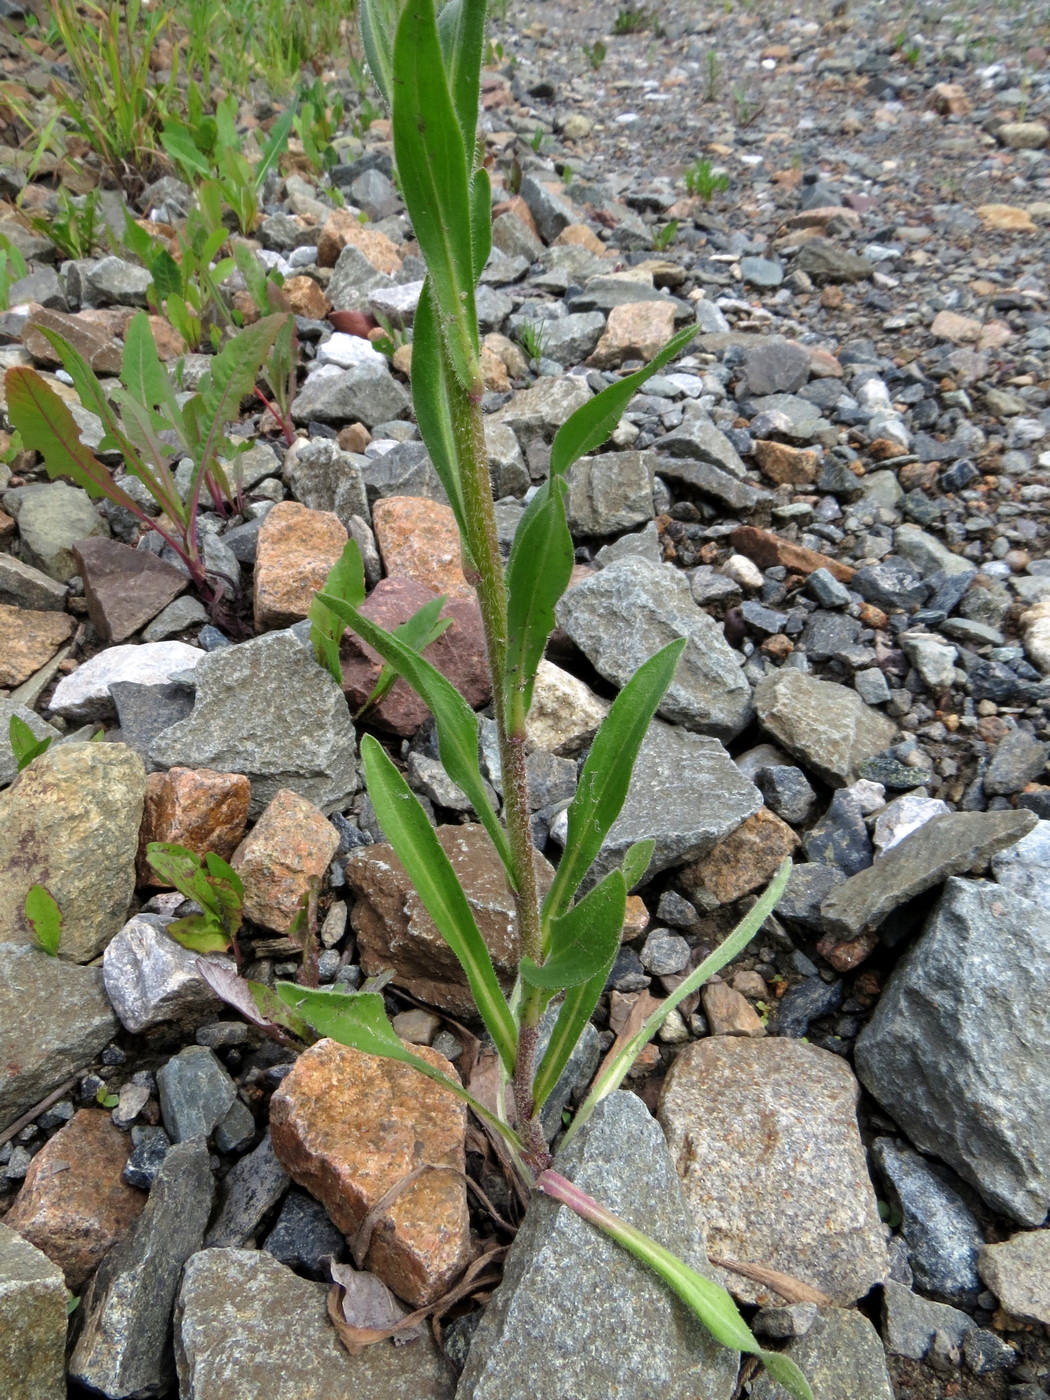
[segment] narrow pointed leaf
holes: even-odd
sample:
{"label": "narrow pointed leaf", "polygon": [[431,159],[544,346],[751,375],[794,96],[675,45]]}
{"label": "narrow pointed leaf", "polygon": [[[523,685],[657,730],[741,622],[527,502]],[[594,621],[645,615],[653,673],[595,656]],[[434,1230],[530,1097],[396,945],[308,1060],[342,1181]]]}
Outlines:
{"label": "narrow pointed leaf", "polygon": [[[325,666],[338,684],[342,685],[342,672],[340,658],[340,644],[346,623],[323,603],[318,594],[311,603],[308,614],[311,625],[310,634],[315,656],[319,664]],[[342,599],[357,608],[365,597],[365,582],[363,561],[359,547],[354,539],[349,539],[340,558],[331,569],[325,581],[324,592]]]}
{"label": "narrow pointed leaf", "polygon": [[574,561],[574,548],[565,518],[564,499],[566,485],[562,478],[553,478],[544,483],[527,507],[517,527],[507,569],[508,605],[508,637],[506,671],[507,725],[509,733],[521,735],[531,705],[536,672],[555,622],[555,606],[568,585]]}
{"label": "narrow pointed leaf", "polygon": [[468,186],[469,170],[459,125],[446,78],[432,0],[413,0],[404,7],[395,38],[393,126],[395,157],[403,195],[427,266],[441,329],[454,373],[465,388],[480,389]]}
{"label": "narrow pointed leaf", "polygon": [[527,957],[521,959],[521,975],[527,983],[545,990],[558,991],[587,982],[611,965],[619,948],[624,921],[626,888],[622,872],[614,869],[564,915],[552,921],[549,933],[549,953],[542,966]]}
{"label": "narrow pointed leaf", "polygon": [[550,469],[552,475],[562,474],[577,460],[603,444],[615,427],[631,399],[641,386],[679,353],[698,332],[699,326],[693,325],[675,335],[646,367],[609,386],[574,412],[559,430],[552,445]]}
{"label": "narrow pointed leaf", "polygon": [[[439,613],[447,601],[446,595],[440,595],[425,604],[413,615],[394,629],[392,635],[418,653],[424,652],[429,645],[448,630],[452,623],[452,618],[440,618]],[[366,710],[379,703],[389,691],[398,678],[395,668],[388,663],[383,666],[374,688],[361,710]]]}
{"label": "narrow pointed leaf", "polygon": [[471,208],[471,234],[475,283],[479,279],[491,252],[491,208],[492,204],[491,184],[487,170],[480,166],[472,175],[470,188]]}
{"label": "narrow pointed leaf", "polygon": [[270,171],[275,165],[286,145],[296,116],[296,105],[293,101],[272,127],[263,150],[261,158],[254,170],[254,185],[257,190],[261,189]]}
{"label": "narrow pointed leaf", "polygon": [[562,913],[602,846],[626,799],[635,760],[651,721],[672,678],[686,641],[680,638],[661,649],[640,667],[616,698],[593,743],[568,812],[568,832],[564,853],[543,907],[546,918]]}
{"label": "narrow pointed leaf", "polygon": [[362,0],[360,12],[361,35],[366,58],[374,80],[388,108],[393,106],[393,58],[394,40],[400,8],[400,0]]}
{"label": "narrow pointed leaf", "polygon": [[38,740],[29,726],[19,716],[12,714],[9,723],[9,742],[16,761],[17,770],[21,772],[38,756],[47,750],[52,741],[51,736]]}
{"label": "narrow pointed leaf", "polygon": [[479,102],[481,61],[484,36],[486,0],[448,0],[441,10],[438,19],[438,31],[448,79],[448,84],[461,132],[468,167],[473,161]]}
{"label": "narrow pointed leaf", "polygon": [[453,951],[466,976],[478,1011],[486,1024],[508,1073],[513,1073],[517,1037],[515,1024],[463,889],[421,805],[379,743],[371,736],[364,736],[361,747],[368,790],[380,824],[437,929]]}
{"label": "narrow pointed leaf", "polygon": [[467,525],[463,501],[457,440],[453,430],[450,406],[453,396],[465,397],[465,392],[448,363],[438,330],[430,277],[424,283],[413,324],[411,383],[414,409],[420,433],[455,516],[461,539],[467,539]]}
{"label": "narrow pointed leaf", "polygon": [[121,372],[121,380],[128,393],[141,404],[149,408],[163,407],[165,417],[170,425],[181,431],[181,414],[170,378],[159,357],[148,317],[145,312],[139,312],[133,317],[126,330]]}
{"label": "narrow pointed leaf", "polygon": [[641,881],[647,870],[655,848],[655,840],[646,839],[635,843],[630,847],[623,859],[621,867],[628,892]]}
{"label": "narrow pointed leaf", "polygon": [[25,916],[32,928],[37,943],[44,952],[53,957],[58,955],[62,929],[62,916],[60,908],[53,895],[41,884],[34,884],[27,892],[24,903]]}
{"label": "narrow pointed leaf", "polygon": [[585,1025],[589,1021],[602,994],[612,963],[611,959],[609,965],[603,968],[589,981],[566,990],[550,1040],[534,1080],[534,1102],[537,1108],[541,1107],[555,1087],[579,1040]]}
{"label": "narrow pointed leaf", "polygon": [[466,795],[493,842],[513,888],[514,873],[506,834],[490,804],[478,762],[478,717],[457,690],[440,671],[394,636],[378,626],[346,602],[327,593],[320,593],[318,599],[345,622],[403,677],[429,708],[436,722],[439,756],[447,775]]}
{"label": "narrow pointed leaf", "polygon": [[152,276],[156,296],[160,303],[164,303],[174,296],[181,297],[184,287],[184,281],[179,265],[167,249],[161,249],[149,262],[149,269]]}

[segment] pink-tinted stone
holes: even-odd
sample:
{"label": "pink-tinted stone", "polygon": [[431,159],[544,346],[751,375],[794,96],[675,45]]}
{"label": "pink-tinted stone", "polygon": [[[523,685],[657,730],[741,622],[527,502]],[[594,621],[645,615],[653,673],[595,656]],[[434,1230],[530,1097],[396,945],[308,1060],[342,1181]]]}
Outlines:
{"label": "pink-tinted stone", "polygon": [[451,597],[474,598],[474,590],[467,582],[462,571],[459,533],[451,507],[428,499],[412,497],[390,497],[375,501],[373,508],[373,528],[387,575],[413,579],[435,593],[442,593]]}
{"label": "pink-tinted stone", "polygon": [[[291,1177],[324,1204],[332,1221],[351,1238],[377,1203],[420,1165],[453,1169],[425,1171],[386,1207],[373,1232],[365,1264],[397,1294],[414,1306],[424,1306],[451,1288],[470,1260],[471,1248],[464,1181],[466,1107],[449,1092],[406,1065],[323,1040],[302,1054],[271,1100],[271,1133],[275,1155]],[[412,1046],[413,1052],[454,1079],[457,1071],[442,1055],[426,1046]]]}
{"label": "pink-tinted stone", "polygon": [[798,448],[770,440],[761,440],[754,443],[754,455],[759,467],[768,478],[778,484],[807,484],[815,481],[819,464],[819,455],[816,451]]}
{"label": "pink-tinted stone", "polygon": [[46,366],[56,366],[61,363],[57,352],[43,333],[44,329],[57,332],[75,348],[97,374],[110,375],[120,373],[122,354],[111,333],[79,315],[71,315],[39,306],[30,317],[22,333],[23,344],[35,361]]}
{"label": "pink-tinted stone", "polygon": [[817,551],[811,550],[784,539],[774,533],[752,526],[738,526],[731,534],[730,541],[734,549],[750,558],[762,568],[783,565],[791,571],[806,575],[820,568],[825,568],[840,582],[848,584],[854,576],[855,569]]}
{"label": "pink-tinted stone", "polygon": [[146,1193],[125,1184],[120,1177],[132,1148],[129,1136],[113,1126],[110,1114],[99,1109],[80,1110],[32,1159],[21,1191],[3,1221],[37,1247],[64,1271],[68,1287],[77,1293],[102,1259],[136,1221],[146,1202]]}
{"label": "pink-tinted stone", "polygon": [[745,1036],[751,1038],[761,1038],[766,1034],[766,1030],[756,1012],[742,994],[721,981],[713,981],[706,984],[701,991],[701,1000],[711,1033],[716,1036]]}
{"label": "pink-tinted stone", "polygon": [[377,271],[393,276],[401,270],[401,259],[396,246],[385,234],[362,225],[351,211],[337,209],[329,216],[318,237],[318,265],[322,267],[334,267],[343,248],[349,245],[357,247]]}
{"label": "pink-tinted stone", "polygon": [[[441,611],[441,618],[452,618],[451,626],[423,652],[426,658],[454,684],[474,709],[488,703],[492,694],[479,607],[474,599],[450,598]],[[382,579],[360,608],[364,616],[391,632],[435,596],[422,585],[405,578]],[[372,693],[382,667],[381,657],[348,629],[341,644],[343,683],[352,710],[356,713]],[[424,703],[403,680],[398,679],[381,702],[368,712],[368,723],[406,737],[414,734],[430,713]]]}
{"label": "pink-tinted stone", "polygon": [[138,880],[140,885],[157,886],[163,885],[146,859],[146,848],[151,841],[181,844],[202,857],[209,851],[228,861],[243,836],[249,813],[252,786],[245,775],[173,766],[168,772],[148,774],[138,857]]}
{"label": "pink-tinted stone", "polygon": [[38,611],[0,604],[0,685],[11,687],[19,685],[47,663],[62,644],[67,641],[75,628],[74,619],[63,612]]}
{"label": "pink-tinted stone", "polygon": [[106,537],[93,537],[74,544],[73,551],[84,585],[89,615],[96,630],[103,639],[112,643],[122,643],[150,621],[190,584],[184,573],[147,551],[134,549]]}
{"label": "pink-tinted stone", "polygon": [[319,884],[338,848],[339,838],[335,828],[316,807],[297,793],[282,788],[274,796],[252,831],[235,852],[230,863],[240,876],[245,886],[244,913],[250,920],[279,933],[287,932],[300,908],[305,895]]}
{"label": "pink-tinted stone", "polygon": [[315,594],[323,587],[328,574],[341,555],[347,541],[347,531],[334,513],[310,509],[296,502],[287,501],[276,504],[268,514],[259,532],[254,579],[254,616],[257,630],[262,631],[290,626],[306,617]]}
{"label": "pink-tinted stone", "polygon": [[601,368],[615,368],[631,357],[650,361],[673,336],[675,304],[669,300],[629,303],[614,307],[609,314],[605,330],[597,347],[586,363]]}

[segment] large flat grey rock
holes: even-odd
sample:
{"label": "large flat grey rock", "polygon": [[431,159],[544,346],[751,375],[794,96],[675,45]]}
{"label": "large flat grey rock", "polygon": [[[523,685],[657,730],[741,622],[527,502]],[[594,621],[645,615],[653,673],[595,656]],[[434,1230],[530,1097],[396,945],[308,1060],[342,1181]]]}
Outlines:
{"label": "large flat grey rock", "polygon": [[1035,814],[1027,810],[986,812],[955,812],[933,818],[906,837],[871,866],[860,871],[830,893],[820,908],[826,930],[831,934],[851,938],[866,929],[874,928],[897,908],[952,876],[967,872],[996,853],[1014,845],[1036,825]]}
{"label": "large flat grey rock", "polygon": [[864,704],[856,692],[833,682],[822,681],[795,669],[783,669],[761,680],[754,695],[756,713],[763,728],[780,744],[832,787],[848,784],[858,779],[862,762],[893,743],[898,730],[889,718]]}
{"label": "large flat grey rock", "polygon": [[[650,1270],[567,1208],[543,1197],[533,1200],[505,1263],[504,1278],[477,1329],[455,1400],[635,1400],[647,1395],[666,1400],[727,1400],[734,1392],[738,1356],[719,1345]],[[619,1091],[605,1099],[574,1141],[555,1161],[556,1169],[607,1207],[711,1277],[695,1224],[683,1203],[673,1163],[659,1127],[636,1096]]]}
{"label": "large flat grey rock", "polygon": [[163,731],[151,744],[151,759],[161,767],[184,766],[247,774],[252,784],[251,816],[256,819],[281,787],[296,791],[327,813],[342,808],[358,786],[356,738],[342,691],[293,629],[269,633],[241,644],[207,654],[196,668],[196,706],[188,718]]}
{"label": "large flat grey rock", "polygon": [[991,1206],[1030,1226],[1041,1225],[1050,1204],[1050,1012],[1044,992],[1050,978],[1050,928],[1043,908],[992,882],[951,878],[921,937],[896,967],[868,1024],[855,1043],[858,1077],[919,1149],[939,1157],[979,1191]]}
{"label": "large flat grey rock", "polygon": [[642,663],[669,642],[684,637],[688,642],[658,712],[662,717],[694,731],[727,740],[741,732],[751,718],[751,692],[738,655],[725,640],[722,627],[694,602],[687,579],[675,568],[636,556],[618,559],[566,592],[555,610],[558,623],[601,675],[622,688]]}

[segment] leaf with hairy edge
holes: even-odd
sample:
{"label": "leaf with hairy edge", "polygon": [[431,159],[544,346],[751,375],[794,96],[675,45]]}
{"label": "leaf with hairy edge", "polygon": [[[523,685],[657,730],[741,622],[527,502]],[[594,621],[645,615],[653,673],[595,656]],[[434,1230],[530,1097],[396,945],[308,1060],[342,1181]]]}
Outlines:
{"label": "leaf with hairy edge", "polygon": [[473,165],[480,93],[480,74],[485,22],[486,0],[448,0],[438,15],[438,32],[451,95],[462,135],[463,145],[468,166]]}
{"label": "leaf with hairy edge", "polygon": [[494,970],[490,953],[480,933],[462,887],[421,805],[380,744],[371,736],[363,737],[361,748],[368,790],[380,824],[437,929],[463,968],[476,1006],[489,1031],[508,1073],[513,1073],[517,1040],[516,1026]]}
{"label": "leaf with hairy edge", "polygon": [[674,336],[646,367],[610,385],[574,412],[559,430],[552,445],[550,467],[551,475],[561,475],[578,459],[602,445],[614,429],[627,405],[642,384],[676,356],[697,334],[699,326],[693,325]]}
{"label": "leaf with hairy edge", "polygon": [[[318,594],[311,602],[308,614],[311,625],[310,636],[316,660],[328,670],[338,684],[342,685],[342,672],[340,658],[340,643],[345,627],[344,621],[321,602]],[[365,581],[363,561],[359,547],[354,539],[349,539],[340,558],[331,569],[326,579],[323,591],[344,600],[357,608],[365,599]]]}
{"label": "leaf with hairy edge", "polygon": [[394,49],[395,82],[392,126],[396,161],[403,196],[427,266],[444,341],[454,373],[465,388],[480,390],[469,202],[469,167],[443,64],[433,0],[412,0],[405,5],[397,30]]}
{"label": "leaf with hairy edge", "polygon": [[165,932],[182,946],[193,952],[204,954],[227,951],[231,940],[229,934],[211,914],[193,915],[179,919],[167,925]]}
{"label": "leaf with hairy edge", "polygon": [[394,37],[401,6],[399,0],[362,0],[360,11],[361,36],[367,62],[377,87],[388,108],[393,105],[393,61]]}
{"label": "leaf with hairy edge", "polygon": [[37,372],[25,367],[15,367],[8,370],[5,377],[8,416],[12,424],[21,434],[25,446],[40,453],[51,478],[67,477],[96,499],[104,495],[141,518],[142,510],[113,480],[107,469],[80,440],[80,432],[69,409]]}
{"label": "leaf with hairy edge", "polygon": [[516,529],[507,569],[508,609],[508,637],[505,684],[508,733],[521,736],[531,705],[536,673],[555,622],[555,606],[569,584],[574,560],[573,544],[566,522],[564,503],[566,484],[563,478],[552,478],[543,484],[527,507]]}
{"label": "leaf with hairy edge", "polygon": [[317,598],[340,617],[401,675],[429,708],[436,722],[439,757],[447,775],[465,794],[495,845],[510,884],[514,889],[514,873],[506,834],[490,804],[478,763],[478,718],[458,690],[433,665],[344,601],[322,592]]}
{"label": "leaf with hairy edge", "polygon": [[561,862],[544,903],[543,913],[546,920],[562,913],[601,848],[626,799],[634,764],[650,723],[670,683],[686,642],[678,638],[646,661],[619,693],[595,738],[568,811],[568,833]]}
{"label": "leaf with hairy edge", "polygon": [[420,433],[455,516],[461,540],[467,539],[467,523],[463,501],[457,439],[453,430],[450,403],[453,396],[467,397],[447,362],[437,325],[430,279],[424,281],[413,324],[412,363],[414,370],[411,377],[413,404]]}
{"label": "leaf with hairy edge", "polygon": [[655,849],[655,840],[645,838],[631,846],[624,857],[621,866],[627,890],[632,890],[643,878],[647,870]]}
{"label": "leaf with hairy edge", "polygon": [[58,355],[66,372],[70,375],[83,407],[97,416],[103,424],[105,435],[100,445],[100,450],[118,449],[125,458],[125,466],[136,475],[141,475],[145,468],[132,442],[128,439],[97,378],[85,359],[64,337],[49,328],[39,327],[41,331],[50,342]]}
{"label": "leaf with hairy edge", "polygon": [[47,888],[41,884],[34,884],[27,892],[24,903],[25,916],[33,929],[35,939],[40,948],[52,958],[58,955],[62,929],[62,913],[57,901]]}
{"label": "leaf with hairy edge", "polygon": [[471,235],[475,283],[479,279],[491,252],[491,184],[487,170],[480,166],[471,177],[470,195],[471,199]]}
{"label": "leaf with hairy edge", "polygon": [[558,991],[590,981],[602,970],[608,970],[618,951],[623,930],[626,898],[626,885],[621,871],[613,870],[565,914],[551,922],[549,933],[549,954],[541,966],[528,957],[522,957],[520,968],[524,982],[548,991]]}

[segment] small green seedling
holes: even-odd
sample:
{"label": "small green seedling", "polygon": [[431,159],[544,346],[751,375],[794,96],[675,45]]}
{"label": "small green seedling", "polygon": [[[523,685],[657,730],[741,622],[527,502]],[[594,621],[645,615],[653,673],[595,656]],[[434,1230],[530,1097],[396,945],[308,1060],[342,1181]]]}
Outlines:
{"label": "small green seedling", "polygon": [[151,842],[146,849],[147,860],[162,880],[201,908],[201,913],[185,917],[168,924],[166,932],[184,947],[200,953],[224,952],[232,945],[239,963],[240,958],[237,937],[243,918],[244,886],[238,875],[226,862],[210,851],[203,857],[178,844]]}
{"label": "small green seedling", "polygon": [[518,340],[530,361],[538,363],[546,355],[548,335],[543,321],[529,319],[522,322],[517,331]]}
{"label": "small green seedling", "polygon": [[20,773],[37,757],[48,749],[53,739],[49,736],[38,740],[27,723],[15,715],[11,715],[9,723],[9,742],[16,761],[17,769]]}
{"label": "small green seedling", "polygon": [[583,52],[592,70],[597,71],[602,65],[607,55],[608,50],[606,44],[599,39],[592,44],[583,46]]}
{"label": "small green seedling", "polygon": [[49,956],[54,957],[58,955],[62,929],[62,916],[60,908],[53,895],[41,884],[33,884],[27,893],[24,903],[25,915],[33,930],[36,943]]}
{"label": "small green seedling", "polygon": [[618,35],[625,35],[635,33],[645,29],[650,22],[649,12],[644,9],[627,8],[618,12],[615,18],[613,26],[614,33]]}
{"label": "small green seedling", "polygon": [[709,160],[699,159],[685,171],[684,181],[688,194],[693,197],[700,197],[705,204],[709,203],[715,194],[724,192],[730,184],[729,174],[724,171],[716,172]]}
{"label": "small green seedling", "polygon": [[117,1107],[119,1103],[119,1096],[109,1091],[106,1085],[101,1085],[96,1092],[95,1099],[98,1104],[102,1107],[110,1110]]}
{"label": "small green seedling", "polygon": [[537,127],[534,132],[530,140],[530,145],[533,152],[538,154],[541,150],[545,134],[542,127]]}
{"label": "small green seedling", "polygon": [[672,219],[654,234],[653,244],[654,251],[663,252],[674,243],[679,227],[679,220]]}

